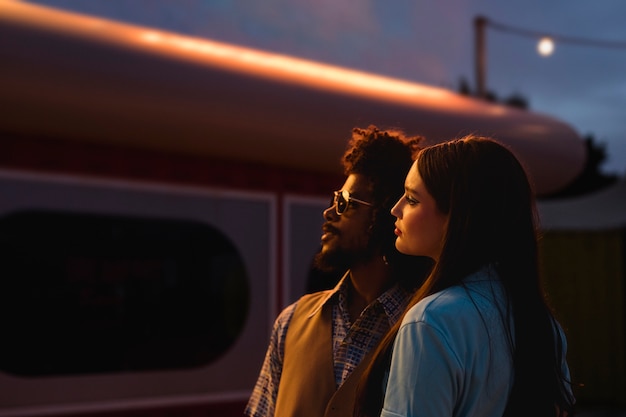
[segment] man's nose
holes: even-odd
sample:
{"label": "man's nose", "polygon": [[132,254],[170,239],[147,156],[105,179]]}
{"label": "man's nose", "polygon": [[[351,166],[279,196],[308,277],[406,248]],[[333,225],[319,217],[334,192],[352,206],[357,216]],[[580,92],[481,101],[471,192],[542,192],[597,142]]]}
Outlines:
{"label": "man's nose", "polygon": [[323,211],[323,215],[324,219],[330,221],[335,220],[338,216],[335,209],[335,205],[334,204],[332,205]]}

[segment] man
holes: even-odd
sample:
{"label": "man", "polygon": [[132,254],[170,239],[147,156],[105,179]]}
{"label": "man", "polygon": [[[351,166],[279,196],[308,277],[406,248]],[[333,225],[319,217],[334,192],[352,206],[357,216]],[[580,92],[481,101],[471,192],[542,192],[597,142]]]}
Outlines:
{"label": "man", "polygon": [[297,417],[352,416],[356,385],[368,361],[369,354],[387,331],[400,317],[413,290],[420,285],[431,265],[426,259],[404,257],[395,250],[394,218],[390,213],[391,208],[403,193],[404,181],[422,137],[406,138],[398,132],[382,131],[371,125],[368,129],[355,128],[349,145],[343,157],[344,172],[347,178],[340,190],[335,192],[330,207],[323,212],[324,219],[321,250],[316,257],[316,266],[323,270],[347,271],[334,289],[306,295],[282,311],[275,323],[262,369],[245,412],[250,417]]}

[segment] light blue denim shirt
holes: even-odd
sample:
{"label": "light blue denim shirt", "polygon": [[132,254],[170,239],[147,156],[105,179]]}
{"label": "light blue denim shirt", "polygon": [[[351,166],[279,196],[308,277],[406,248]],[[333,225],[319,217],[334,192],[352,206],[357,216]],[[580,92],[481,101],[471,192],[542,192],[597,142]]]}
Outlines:
{"label": "light blue denim shirt", "polygon": [[[464,285],[453,286],[423,299],[409,310],[404,318],[396,338],[386,386],[382,417],[444,417],[448,416],[469,417],[502,417],[513,382],[513,365],[505,322],[506,311],[504,290],[493,268],[485,268],[464,280]],[[564,361],[563,368],[565,376],[569,378],[569,371]],[[565,337],[559,328],[564,345]]]}

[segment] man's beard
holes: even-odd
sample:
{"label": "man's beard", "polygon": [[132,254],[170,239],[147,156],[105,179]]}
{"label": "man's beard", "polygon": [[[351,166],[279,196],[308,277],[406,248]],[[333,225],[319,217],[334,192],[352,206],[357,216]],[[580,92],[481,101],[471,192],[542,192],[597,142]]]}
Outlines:
{"label": "man's beard", "polygon": [[314,267],[324,272],[333,272],[342,273],[353,267],[355,265],[366,261],[372,258],[374,251],[370,248],[366,247],[355,250],[351,250],[344,248],[336,248],[325,251],[323,250],[317,253],[314,259]]}

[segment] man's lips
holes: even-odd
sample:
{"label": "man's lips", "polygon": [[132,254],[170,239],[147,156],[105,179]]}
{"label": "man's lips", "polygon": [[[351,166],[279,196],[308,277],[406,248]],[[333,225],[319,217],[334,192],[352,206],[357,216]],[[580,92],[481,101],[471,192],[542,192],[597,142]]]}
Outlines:
{"label": "man's lips", "polygon": [[339,232],[337,229],[329,225],[325,224],[322,228],[323,233],[321,237],[321,241],[325,241],[329,239],[333,236],[338,234]]}

